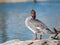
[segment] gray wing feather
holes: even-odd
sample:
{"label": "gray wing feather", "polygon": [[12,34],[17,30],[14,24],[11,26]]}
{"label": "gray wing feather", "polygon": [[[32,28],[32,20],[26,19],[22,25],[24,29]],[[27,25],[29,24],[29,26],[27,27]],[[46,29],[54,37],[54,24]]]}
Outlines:
{"label": "gray wing feather", "polygon": [[44,29],[52,33],[53,33],[43,22],[37,19],[35,20],[31,20],[31,24],[32,22],[34,26],[37,27],[41,28],[43,30]]}
{"label": "gray wing feather", "polygon": [[42,29],[46,29],[47,27],[43,22],[37,19],[33,20],[31,20],[31,23],[36,27],[40,27]]}

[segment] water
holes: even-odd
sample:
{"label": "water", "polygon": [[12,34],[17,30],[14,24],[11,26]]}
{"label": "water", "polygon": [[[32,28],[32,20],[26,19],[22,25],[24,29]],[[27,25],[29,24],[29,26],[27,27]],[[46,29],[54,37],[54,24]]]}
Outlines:
{"label": "water", "polygon": [[[37,14],[37,18],[43,22],[51,29],[57,25],[59,25],[60,23],[60,2],[40,2],[36,3],[28,2],[21,2],[23,3],[19,2],[21,3],[0,3],[0,43],[10,40],[15,39],[26,40],[33,39],[34,33],[33,35],[33,31],[32,33],[25,25],[24,22],[27,16],[28,17],[30,15],[30,11],[33,9],[36,10]],[[46,39],[50,36],[44,36],[43,35],[44,39]]]}

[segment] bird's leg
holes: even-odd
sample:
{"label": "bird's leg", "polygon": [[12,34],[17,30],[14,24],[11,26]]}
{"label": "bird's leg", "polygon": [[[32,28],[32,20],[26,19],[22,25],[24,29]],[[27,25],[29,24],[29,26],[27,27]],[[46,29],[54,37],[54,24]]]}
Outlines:
{"label": "bird's leg", "polygon": [[37,40],[37,33],[35,33],[34,40]]}
{"label": "bird's leg", "polygon": [[40,35],[40,39],[42,39],[42,35]]}

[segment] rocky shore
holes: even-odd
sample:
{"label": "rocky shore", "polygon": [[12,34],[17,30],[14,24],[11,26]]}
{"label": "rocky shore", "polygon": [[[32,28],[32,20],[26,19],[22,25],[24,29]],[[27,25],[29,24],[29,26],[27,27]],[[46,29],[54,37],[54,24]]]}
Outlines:
{"label": "rocky shore", "polygon": [[15,40],[11,40],[4,43],[1,43],[0,45],[60,45],[60,40],[54,40],[50,39],[44,40],[31,40],[21,41],[18,39],[13,39]]}

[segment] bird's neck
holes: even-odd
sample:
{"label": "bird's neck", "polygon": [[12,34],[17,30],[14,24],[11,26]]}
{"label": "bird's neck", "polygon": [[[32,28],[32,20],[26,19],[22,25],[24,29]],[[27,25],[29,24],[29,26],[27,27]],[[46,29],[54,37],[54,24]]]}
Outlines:
{"label": "bird's neck", "polygon": [[31,18],[35,20],[37,18]]}
{"label": "bird's neck", "polygon": [[32,17],[30,18],[35,20],[36,18],[37,17]]}

